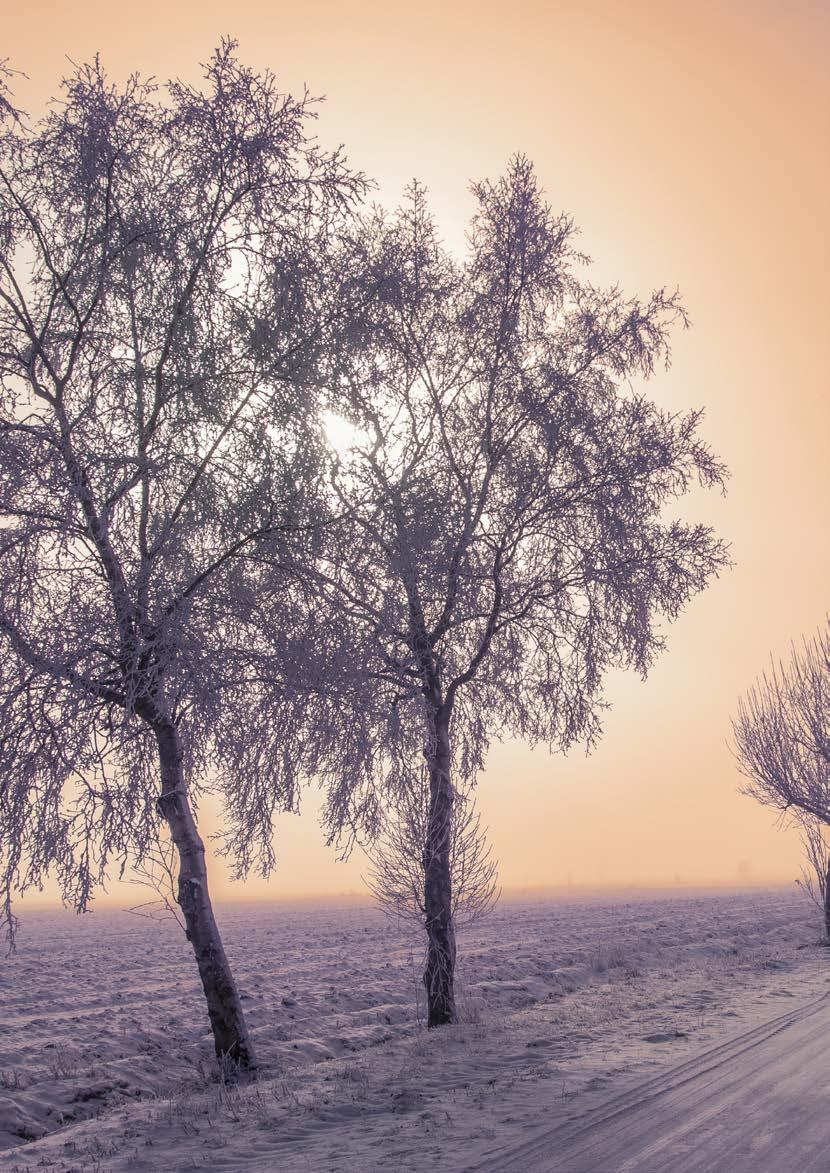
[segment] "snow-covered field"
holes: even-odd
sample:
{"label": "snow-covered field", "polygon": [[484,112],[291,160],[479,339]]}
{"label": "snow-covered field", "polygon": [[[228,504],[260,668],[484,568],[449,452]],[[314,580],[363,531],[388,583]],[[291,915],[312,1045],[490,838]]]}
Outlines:
{"label": "snow-covered field", "polygon": [[490,917],[461,936],[460,997],[462,1024],[428,1033],[419,1024],[420,941],[394,930],[371,908],[232,904],[218,910],[226,944],[240,984],[262,1067],[256,1081],[240,1087],[225,1083],[216,1071],[192,954],[178,926],[102,910],[82,919],[60,911],[25,914],[16,954],[0,961],[0,1149],[0,1168],[15,1170],[272,1170],[471,1170],[541,1127],[576,1115],[666,1065],[828,989],[829,951],[817,948],[818,920],[802,896],[787,890],[627,899],[504,901]]}

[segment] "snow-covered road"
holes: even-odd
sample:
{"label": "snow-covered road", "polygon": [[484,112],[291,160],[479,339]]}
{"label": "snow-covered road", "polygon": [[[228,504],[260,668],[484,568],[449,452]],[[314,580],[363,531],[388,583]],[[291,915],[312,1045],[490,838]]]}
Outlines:
{"label": "snow-covered road", "polygon": [[534,1139],[474,1165],[475,1173],[816,1173],[830,1172],[830,994],[824,994],[669,1069],[616,1097],[583,1116],[538,1134]]}

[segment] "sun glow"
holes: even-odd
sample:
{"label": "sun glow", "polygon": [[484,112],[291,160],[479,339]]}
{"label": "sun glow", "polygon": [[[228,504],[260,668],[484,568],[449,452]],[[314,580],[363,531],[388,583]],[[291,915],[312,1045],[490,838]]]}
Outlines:
{"label": "sun glow", "polygon": [[343,417],[333,412],[324,412],[323,417],[323,426],[328,443],[338,457],[344,457],[356,447],[364,437],[360,429]]}

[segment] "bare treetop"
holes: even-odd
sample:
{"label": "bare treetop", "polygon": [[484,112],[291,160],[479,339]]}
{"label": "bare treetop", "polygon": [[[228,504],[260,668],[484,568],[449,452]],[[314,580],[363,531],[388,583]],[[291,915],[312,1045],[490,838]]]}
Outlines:
{"label": "bare treetop", "polygon": [[644,304],[578,281],[571,220],[553,214],[542,200],[530,164],[519,158],[500,182],[476,185],[479,208],[470,230],[470,258],[460,266],[440,247],[422,189],[413,187],[408,203],[392,221],[379,217],[367,226],[360,246],[381,291],[371,323],[371,354],[361,349],[348,376],[349,412],[358,434],[333,483],[340,502],[356,519],[333,558],[328,587],[363,625],[376,672],[397,707],[422,694],[427,663],[448,705],[462,704],[476,728],[469,741],[470,764],[481,757],[488,732],[509,733],[564,748],[577,736],[595,736],[601,676],[613,664],[645,672],[664,641],[655,620],[672,617],[725,561],[723,548],[708,528],[667,519],[664,508],[693,483],[720,486],[725,472],[697,433],[700,412],[670,416],[628,384],[669,359],[669,330],[686,319],[676,295],[657,292]]}
{"label": "bare treetop", "polygon": [[799,647],[794,647],[788,664],[773,664],[740,701],[733,731],[739,767],[746,778],[745,792],[764,804],[785,811],[792,808],[826,825],[830,824],[830,627],[829,623]]}

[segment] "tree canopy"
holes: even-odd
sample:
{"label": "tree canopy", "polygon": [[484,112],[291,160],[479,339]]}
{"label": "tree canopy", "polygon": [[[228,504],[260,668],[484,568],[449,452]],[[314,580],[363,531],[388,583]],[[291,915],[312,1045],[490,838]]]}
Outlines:
{"label": "tree canopy", "polygon": [[[514,736],[564,751],[579,738],[591,743],[600,733],[604,677],[610,668],[632,668],[644,674],[664,644],[661,620],[672,620],[728,561],[724,546],[708,527],[669,517],[667,508],[694,484],[721,488],[726,471],[699,435],[700,411],[668,414],[648,398],[640,384],[670,359],[669,333],[686,319],[678,295],[660,289],[643,302],[582,280],[572,221],[546,204],[529,161],[517,156],[501,180],[477,184],[467,257],[459,262],[441,245],[422,187],[414,184],[398,213],[365,218],[353,247],[354,271],[377,290],[363,314],[350,317],[335,373],[355,436],[332,476],[332,494],[344,522],[329,530],[317,579],[322,600],[353,625],[356,665],[363,666],[362,745],[340,758],[343,800],[328,810],[333,832],[350,821],[349,802],[369,761],[390,788],[404,787],[424,752],[433,775],[433,811],[424,860],[438,852],[446,889],[453,787],[470,784],[482,767],[491,737]],[[452,955],[449,928],[441,950]],[[448,923],[451,897],[440,899]]]}
{"label": "tree canopy", "polygon": [[[208,784],[223,793],[230,812],[229,842],[241,866],[272,862],[271,816],[276,806],[293,804],[301,770],[305,695],[287,683],[309,656],[309,615],[284,564],[298,565],[312,540],[324,448],[318,412],[319,364],[340,307],[330,300],[333,240],[365,181],[310,137],[313,99],[282,94],[271,73],[256,74],[239,63],[233,42],[224,42],[206,65],[202,87],[173,82],[162,90],[136,76],[116,86],[96,61],[75,71],[42,121],[31,123],[6,104],[0,152],[0,611],[0,879],[11,929],[11,891],[38,885],[55,868],[65,898],[81,910],[110,868],[140,862],[166,820],[189,871],[179,879],[189,933],[198,954],[199,916],[212,925],[202,847],[192,814],[200,792]],[[268,643],[268,718],[257,709],[256,686],[267,670],[251,622],[264,591],[281,635]],[[202,942],[205,964],[222,953],[214,925]],[[216,989],[232,989],[227,972]]]}

